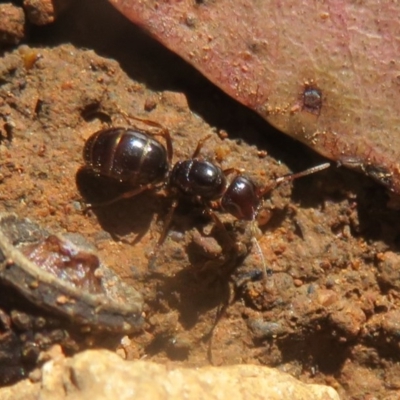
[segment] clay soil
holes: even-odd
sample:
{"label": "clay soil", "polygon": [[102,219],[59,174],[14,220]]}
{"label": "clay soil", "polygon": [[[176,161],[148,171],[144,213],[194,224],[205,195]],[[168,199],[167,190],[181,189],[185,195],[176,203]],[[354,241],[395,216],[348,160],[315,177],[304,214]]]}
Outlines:
{"label": "clay soil", "polygon": [[50,231],[79,233],[95,246],[102,261],[143,295],[145,319],[144,328],[112,347],[126,359],[145,358],[153,361],[191,366],[248,363],[274,366],[306,382],[329,384],[337,389],[343,399],[394,399],[400,396],[399,344],[400,330],[399,267],[400,213],[391,206],[393,202],[383,188],[365,177],[333,165],[329,170],[279,186],[266,196],[260,215],[265,216],[258,239],[265,262],[256,247],[248,224],[222,213],[218,214],[226,227],[223,231],[202,214],[202,208],[183,200],[175,213],[167,239],[153,258],[153,253],[172,200],[163,191],[153,191],[84,213],[85,202],[103,202],[127,189],[117,183],[97,177],[83,169],[82,150],[85,140],[95,131],[110,126],[144,125],[129,116],[155,121],[168,129],[173,139],[174,163],[191,157],[199,139],[212,134],[200,154],[224,168],[241,168],[260,186],[266,186],[279,176],[325,162],[319,156],[276,131],[254,114],[234,102],[209,83],[194,70],[129,23],[105,2],[83,2],[74,6],[52,26],[33,29],[29,40],[23,47],[8,49],[3,53],[0,64],[0,197],[0,211],[30,218]]}

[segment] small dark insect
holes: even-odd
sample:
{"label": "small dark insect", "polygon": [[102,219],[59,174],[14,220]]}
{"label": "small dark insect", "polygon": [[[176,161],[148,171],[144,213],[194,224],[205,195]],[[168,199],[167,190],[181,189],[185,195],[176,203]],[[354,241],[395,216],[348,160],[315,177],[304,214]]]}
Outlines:
{"label": "small dark insect", "polygon": [[[212,162],[201,158],[199,154],[204,143],[211,135],[207,136],[199,141],[195,150],[189,159],[178,161],[170,168],[173,151],[171,138],[167,129],[154,122],[146,120],[139,120],[158,130],[154,132],[142,130],[136,128],[108,128],[97,132],[90,137],[85,144],[83,154],[86,165],[97,173],[133,185],[131,190],[109,201],[98,205],[108,205],[121,199],[135,196],[146,190],[165,187],[172,200],[172,204],[164,224],[164,228],[158,242],[158,247],[162,244],[167,234],[175,210],[181,198],[185,197],[200,205],[209,216],[224,230],[224,226],[213,210],[217,210],[229,213],[239,220],[251,221],[255,228],[259,208],[263,197],[280,183],[291,180],[323,170],[331,164],[326,163],[295,174],[290,174],[276,179],[270,184],[263,188],[257,187],[250,178],[243,175],[239,169],[231,168],[224,170]],[[167,149],[152,136],[156,135],[163,136],[166,142]],[[227,177],[232,174],[236,175],[228,184]],[[257,240],[255,240],[257,246],[261,255]]]}
{"label": "small dark insect", "polygon": [[364,173],[373,179],[377,182],[389,188],[391,187],[393,179],[393,173],[386,168],[382,166],[371,164],[366,163],[361,159],[357,157],[347,156],[343,156],[337,162],[338,166],[345,166],[345,167],[360,171]]}
{"label": "small dark insect", "polygon": [[[135,196],[142,192],[164,185],[170,166],[173,154],[172,143],[169,132],[158,124],[152,121],[137,119],[157,129],[153,132],[137,128],[130,128],[114,127],[101,130],[89,137],[84,146],[83,155],[86,166],[96,173],[119,181],[128,183],[132,186],[131,190],[112,200],[101,205],[105,205],[113,203],[121,199]],[[166,148],[152,136],[163,136],[166,142]]]}

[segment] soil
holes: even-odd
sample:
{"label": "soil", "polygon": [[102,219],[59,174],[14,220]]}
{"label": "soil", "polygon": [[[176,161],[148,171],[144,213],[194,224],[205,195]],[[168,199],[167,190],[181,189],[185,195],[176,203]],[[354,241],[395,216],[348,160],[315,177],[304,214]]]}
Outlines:
{"label": "soil", "polygon": [[[0,211],[16,213],[21,218],[27,217],[54,233],[78,233],[95,246],[100,260],[144,296],[144,323],[139,332],[128,336],[116,335],[112,342],[76,337],[77,345],[68,347],[69,353],[96,345],[112,348],[127,359],[144,358],[154,361],[192,366],[246,363],[274,366],[306,382],[329,384],[337,389],[343,399],[392,399],[400,397],[399,365],[398,358],[400,329],[399,268],[400,212],[388,206],[393,203],[383,188],[364,176],[333,166],[328,170],[280,185],[265,196],[260,215],[265,219],[259,236],[246,221],[238,221],[228,214],[216,212],[224,225],[224,230],[203,214],[205,208],[181,199],[165,241],[159,249],[157,243],[172,201],[164,189],[151,190],[132,198],[84,212],[86,202],[102,203],[129,189],[126,185],[95,175],[83,167],[82,149],[90,134],[110,126],[132,126],[151,131],[155,128],[134,118],[153,121],[169,130],[173,140],[174,162],[191,158],[199,139],[211,134],[200,154],[225,169],[240,168],[260,187],[267,187],[278,177],[322,163],[322,159],[303,146],[285,137],[255,115],[230,99],[191,68],[128,22],[104,1],[77,2],[51,26],[32,28],[29,41],[18,48],[9,48],[3,52],[0,67],[0,197]],[[22,336],[10,316],[15,307],[30,314],[29,306],[12,304],[2,300],[2,332],[14,329],[13,342],[1,335],[3,349],[16,365],[13,375],[2,372],[2,382],[6,384],[21,378],[21,358],[10,349]],[[36,359],[26,367],[26,373],[35,366]],[[255,244],[256,236],[262,253]]]}

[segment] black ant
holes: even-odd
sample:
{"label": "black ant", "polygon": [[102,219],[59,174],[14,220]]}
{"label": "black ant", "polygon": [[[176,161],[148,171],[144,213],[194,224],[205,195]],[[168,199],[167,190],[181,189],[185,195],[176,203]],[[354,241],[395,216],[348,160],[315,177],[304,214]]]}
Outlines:
{"label": "black ant", "polygon": [[[131,185],[132,189],[113,199],[98,205],[108,205],[120,200],[133,197],[147,190],[166,188],[168,193],[173,199],[171,207],[165,221],[163,231],[158,241],[157,247],[162,244],[167,234],[175,210],[181,197],[185,197],[202,206],[206,212],[221,228],[225,227],[213,210],[218,210],[229,213],[239,220],[251,221],[252,227],[256,226],[256,219],[261,202],[264,196],[282,182],[291,180],[317,172],[329,167],[329,163],[322,164],[299,173],[291,174],[275,179],[272,183],[263,188],[257,187],[250,178],[243,175],[239,169],[233,168],[223,170],[215,164],[199,157],[200,150],[204,144],[212,135],[209,135],[199,141],[195,150],[189,159],[176,162],[171,169],[173,153],[172,140],[168,130],[164,128],[156,122],[133,118],[155,129],[148,129],[113,127],[100,130],[89,137],[84,146],[83,155],[86,166],[96,173]],[[262,253],[257,241],[253,229],[252,236],[262,258]],[[161,136],[165,139],[166,147],[153,137]],[[226,177],[231,174],[236,175],[229,183]],[[97,205],[87,205],[90,208]]]}

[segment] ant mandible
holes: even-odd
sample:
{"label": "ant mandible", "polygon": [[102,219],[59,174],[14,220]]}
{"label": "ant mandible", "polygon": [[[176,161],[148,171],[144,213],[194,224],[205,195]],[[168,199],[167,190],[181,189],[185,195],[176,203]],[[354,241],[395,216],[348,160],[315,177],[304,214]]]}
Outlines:
{"label": "ant mandible", "polygon": [[[239,169],[233,168],[223,170],[215,164],[198,156],[205,141],[211,138],[210,134],[199,141],[195,150],[189,159],[176,162],[171,169],[173,153],[172,140],[168,130],[156,122],[135,117],[130,117],[147,125],[153,129],[141,129],[135,126],[127,128],[119,127],[104,128],[90,136],[84,145],[83,156],[86,166],[97,174],[127,183],[133,188],[110,201],[95,205],[88,205],[87,208],[108,205],[120,200],[133,197],[147,190],[166,188],[169,195],[173,198],[171,207],[164,224],[164,228],[157,244],[158,248],[165,240],[175,210],[181,197],[185,197],[202,206],[207,214],[220,226],[225,227],[213,210],[218,210],[229,213],[239,220],[251,221],[254,226],[261,202],[264,196],[282,182],[288,181],[320,171],[329,167],[329,162],[305,170],[301,172],[287,175],[278,178],[264,188],[257,187],[251,179],[242,174]],[[166,147],[153,137],[160,136],[164,138]],[[235,174],[234,178],[228,183],[227,177],[231,174]],[[256,241],[260,254],[262,253]]]}

